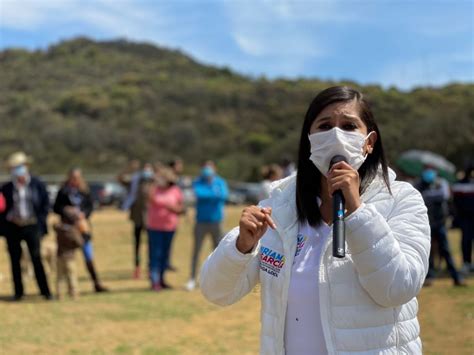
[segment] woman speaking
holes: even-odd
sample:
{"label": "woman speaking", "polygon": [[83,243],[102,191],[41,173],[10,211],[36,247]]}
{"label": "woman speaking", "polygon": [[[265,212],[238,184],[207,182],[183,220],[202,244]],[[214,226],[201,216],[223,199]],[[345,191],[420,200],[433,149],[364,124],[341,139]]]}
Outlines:
{"label": "woman speaking", "polygon": [[[299,147],[298,169],[297,174],[274,183],[270,197],[256,206],[246,207],[242,213],[238,227],[229,232],[203,266],[201,278],[202,291],[206,298],[219,305],[233,304],[252,290],[257,283],[261,282],[261,354],[422,354],[417,316],[418,304],[416,298],[427,273],[430,244],[430,233],[426,209],[420,194],[408,183],[396,181],[394,172],[387,167],[380,133],[369,106],[361,93],[350,87],[330,87],[317,95],[310,105],[303,124]],[[332,243],[333,193],[341,190],[345,201],[345,225],[346,241],[344,258],[333,258]],[[335,155],[342,155],[346,160],[330,165]]]}

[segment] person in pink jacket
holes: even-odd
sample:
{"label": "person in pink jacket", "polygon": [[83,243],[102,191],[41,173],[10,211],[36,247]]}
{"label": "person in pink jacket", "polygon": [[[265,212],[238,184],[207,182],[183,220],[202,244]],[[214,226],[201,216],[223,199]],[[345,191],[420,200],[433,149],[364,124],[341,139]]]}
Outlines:
{"label": "person in pink jacket", "polygon": [[151,187],[149,198],[147,214],[147,227],[149,247],[149,261],[151,286],[153,290],[158,291],[171,287],[164,281],[164,274],[167,268],[167,261],[169,256],[170,246],[178,224],[179,219],[179,215],[183,210],[183,196],[181,190],[176,184],[177,178],[171,169],[164,167],[160,167],[157,172],[155,186]]}

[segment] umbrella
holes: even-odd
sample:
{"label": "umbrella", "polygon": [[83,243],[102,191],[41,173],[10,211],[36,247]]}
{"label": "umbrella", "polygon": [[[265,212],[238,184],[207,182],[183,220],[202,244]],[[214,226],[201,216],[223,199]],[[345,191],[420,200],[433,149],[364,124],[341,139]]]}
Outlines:
{"label": "umbrella", "polygon": [[420,176],[425,166],[430,166],[437,169],[439,175],[452,182],[455,181],[456,166],[443,157],[430,151],[416,150],[410,150],[401,154],[396,164],[402,171],[411,176]]}

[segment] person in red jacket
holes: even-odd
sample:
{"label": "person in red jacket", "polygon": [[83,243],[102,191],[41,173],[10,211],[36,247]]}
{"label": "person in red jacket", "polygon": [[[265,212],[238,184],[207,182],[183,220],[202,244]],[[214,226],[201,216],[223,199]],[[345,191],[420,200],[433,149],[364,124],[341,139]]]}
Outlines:
{"label": "person in red jacket", "polygon": [[1,191],[0,192],[0,237],[5,235],[5,218],[4,214],[6,207],[6,202],[4,197]]}
{"label": "person in red jacket", "polygon": [[0,191],[0,213],[3,213],[5,211],[6,205],[5,199],[2,193]]}

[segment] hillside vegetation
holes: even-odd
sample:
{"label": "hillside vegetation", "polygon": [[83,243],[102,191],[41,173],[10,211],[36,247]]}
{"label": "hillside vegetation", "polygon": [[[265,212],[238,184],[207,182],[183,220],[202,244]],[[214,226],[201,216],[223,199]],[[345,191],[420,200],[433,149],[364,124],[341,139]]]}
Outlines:
{"label": "hillside vegetation", "polygon": [[[255,179],[260,164],[280,161],[284,156],[295,157],[303,118],[309,102],[322,89],[339,83],[308,79],[271,81],[264,78],[251,78],[240,75],[228,69],[202,65],[183,53],[146,44],[123,41],[96,42],[83,37],[60,43],[42,51],[11,49],[0,52],[0,158],[14,150],[23,149],[34,156],[36,172],[62,173],[72,165],[82,166],[90,172],[113,172],[131,158],[155,161],[180,156],[185,160],[189,172],[194,172],[204,158],[216,159],[223,175],[234,179]],[[399,153],[410,148],[428,149],[440,153],[460,166],[474,147],[474,84],[455,84],[440,88],[419,88],[406,93],[393,88],[385,90],[378,86],[361,86],[347,81],[369,96],[382,131],[383,138],[390,160],[395,160]]]}

